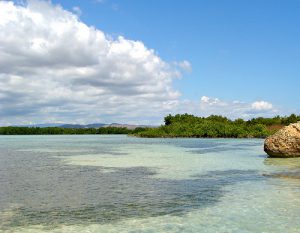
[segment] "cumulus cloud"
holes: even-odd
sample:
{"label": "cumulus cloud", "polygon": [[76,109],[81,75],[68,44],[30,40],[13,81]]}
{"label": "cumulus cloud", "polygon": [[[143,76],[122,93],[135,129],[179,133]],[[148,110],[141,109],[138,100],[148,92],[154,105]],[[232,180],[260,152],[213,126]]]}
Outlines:
{"label": "cumulus cloud", "polygon": [[[47,1],[30,0],[25,6],[8,1],[0,1],[0,124],[20,123],[28,121],[37,122],[60,121],[68,122],[97,121],[112,122],[110,121],[133,122],[144,117],[147,124],[148,120],[161,115],[178,105],[180,93],[172,88],[172,79],[181,75],[181,71],[170,63],[163,61],[154,50],[148,48],[140,41],[135,41],[120,37],[112,39],[103,32],[80,21],[77,15],[65,10],[58,5],[54,5]],[[181,65],[181,69],[190,69],[190,64],[185,60]],[[78,13],[79,9],[72,9]]]}
{"label": "cumulus cloud", "polygon": [[247,103],[235,100],[236,101],[227,101],[221,100],[217,98],[202,96],[200,100],[200,111],[198,114],[206,116],[213,114],[222,115],[226,116],[233,119],[238,118],[245,118],[245,119],[254,117],[258,116],[263,116],[267,117],[270,116],[274,116],[279,110],[274,107],[271,103],[264,101],[258,101],[251,103]]}
{"label": "cumulus cloud", "polygon": [[54,5],[49,1],[30,0],[26,4],[21,1],[14,3],[10,1],[0,1],[0,125],[54,122],[84,123],[99,122],[119,122],[151,124],[161,122],[163,116],[169,113],[190,113],[200,115],[220,114],[233,118],[242,117],[247,118],[261,114],[265,116],[276,113],[277,109],[270,103],[263,101],[258,101],[251,103],[245,103],[238,101],[225,101],[215,98],[204,96],[199,101],[180,99],[181,94],[173,88],[173,79],[181,76],[184,71],[192,71],[192,66],[188,61],[166,62],[159,57],[154,50],[148,48],[140,41],[135,41],[120,37],[113,39],[100,30],[87,25],[80,21],[79,16],[81,12],[80,8],[73,7],[74,13],[65,10],[58,5]]}
{"label": "cumulus cloud", "polygon": [[252,109],[260,111],[269,110],[273,108],[273,105],[272,104],[265,101],[257,101],[253,103],[252,102],[251,108],[252,106]]}
{"label": "cumulus cloud", "polygon": [[222,102],[217,98],[211,98],[206,96],[202,96],[200,100],[201,100],[201,107],[202,109],[206,107],[205,106],[222,105]]}
{"label": "cumulus cloud", "polygon": [[192,71],[192,66],[189,61],[184,60],[184,61],[178,63],[178,66],[184,70],[190,72]]}

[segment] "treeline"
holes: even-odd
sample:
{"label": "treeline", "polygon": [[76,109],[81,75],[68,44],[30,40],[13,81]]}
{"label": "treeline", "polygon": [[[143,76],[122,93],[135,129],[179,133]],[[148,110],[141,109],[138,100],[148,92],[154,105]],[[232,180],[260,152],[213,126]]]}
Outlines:
{"label": "treeline", "polygon": [[[296,122],[300,121],[300,115],[291,114],[290,116],[280,117],[281,116],[276,116],[272,118],[264,118],[262,117],[254,118],[250,120],[246,121],[247,123],[254,124],[262,124],[268,126],[276,125],[280,125],[284,126],[288,125],[292,123],[296,123]],[[237,120],[241,120],[243,119],[239,119]]]}
{"label": "treeline", "polygon": [[133,130],[125,128],[126,127],[112,127],[90,128],[71,128],[49,127],[44,128],[36,127],[18,127],[10,126],[8,127],[0,127],[0,135],[50,135],[71,134],[127,134],[131,133],[134,134],[138,133],[142,130],[145,130],[142,128],[137,128]]}
{"label": "treeline", "polygon": [[232,120],[222,116],[212,115],[208,117],[199,117],[187,114],[178,114],[176,115],[169,115],[164,118],[165,124],[157,128],[141,128],[139,127],[133,130],[122,127],[111,127],[89,128],[72,128],[50,127],[43,128],[35,127],[0,127],[0,135],[47,135],[70,134],[128,134],[141,137],[193,137],[216,138],[220,137],[233,138],[263,138],[273,133],[277,130],[286,125],[300,121],[300,117],[294,114],[284,117],[277,116],[272,118],[264,118],[260,117],[247,120],[240,119]]}
{"label": "treeline", "polygon": [[135,136],[146,137],[193,137],[216,138],[220,137],[233,138],[263,138],[273,133],[280,128],[286,125],[300,121],[300,117],[294,114],[284,117],[277,116],[273,118],[254,118],[246,121],[242,119],[231,120],[222,116],[212,115],[208,117],[198,117],[187,114],[178,114],[174,116],[169,115],[164,118],[165,124],[157,128],[152,128],[136,133]]}

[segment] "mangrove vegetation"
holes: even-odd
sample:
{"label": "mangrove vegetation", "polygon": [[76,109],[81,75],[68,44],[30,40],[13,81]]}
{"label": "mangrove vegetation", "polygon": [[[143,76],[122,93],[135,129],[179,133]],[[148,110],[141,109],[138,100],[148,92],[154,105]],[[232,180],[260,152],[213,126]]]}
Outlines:
{"label": "mangrove vegetation", "polygon": [[200,117],[188,114],[179,114],[175,115],[169,115],[164,118],[164,124],[159,127],[145,128],[140,127],[133,129],[129,129],[125,127],[110,127],[88,128],[75,128],[53,127],[47,127],[43,128],[39,127],[20,127],[14,126],[4,127],[0,127],[0,135],[46,135],[69,134],[127,134],[139,137],[190,137],[213,138],[218,138],[222,137],[229,138],[263,138],[269,136],[279,129],[286,125],[300,121],[300,116],[293,114],[283,117],[278,116],[271,118],[267,118],[259,117],[248,120],[238,119],[232,120],[223,116],[213,115],[206,117]]}
{"label": "mangrove vegetation", "polygon": [[176,115],[167,115],[164,119],[165,124],[157,128],[151,128],[135,133],[135,136],[144,137],[190,137],[213,138],[218,138],[222,137],[229,138],[264,138],[268,136],[284,126],[299,121],[300,117],[294,114],[284,117],[277,116],[272,118],[264,118],[260,117],[247,120],[240,119],[232,120],[222,116],[212,115],[208,117],[199,117],[187,114],[178,114]]}
{"label": "mangrove vegetation", "polygon": [[7,127],[0,127],[0,135],[46,135],[75,134],[121,134],[138,133],[139,131],[139,127],[134,130],[128,129],[124,127],[111,127],[89,128],[73,128],[51,127],[47,127],[43,128],[39,127],[24,127],[11,126]]}

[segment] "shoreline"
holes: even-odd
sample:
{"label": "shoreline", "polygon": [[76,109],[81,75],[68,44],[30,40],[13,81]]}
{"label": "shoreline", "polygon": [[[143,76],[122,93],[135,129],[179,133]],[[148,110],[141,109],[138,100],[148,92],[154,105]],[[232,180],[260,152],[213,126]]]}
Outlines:
{"label": "shoreline", "polygon": [[188,138],[197,139],[195,138],[204,139],[265,139],[265,137],[204,137],[192,136],[188,137],[178,136],[162,136],[152,137],[144,136],[129,134],[0,134],[0,136],[72,136],[85,135],[90,136],[94,135],[103,136],[111,136],[109,135],[119,136],[123,135],[128,137],[137,138],[153,138],[176,139],[184,139]]}

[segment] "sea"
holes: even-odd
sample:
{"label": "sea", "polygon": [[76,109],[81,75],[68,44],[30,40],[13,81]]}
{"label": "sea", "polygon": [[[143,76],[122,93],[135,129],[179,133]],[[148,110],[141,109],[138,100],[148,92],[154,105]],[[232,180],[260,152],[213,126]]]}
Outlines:
{"label": "sea", "polygon": [[277,233],[287,233],[300,232],[300,158],[282,159],[269,157],[263,152],[263,139],[211,139],[189,138],[139,138],[122,135],[37,135],[35,136],[0,136],[0,232],[31,232],[69,232],[111,232],[150,232],[157,233],[161,232],[248,233],[252,232]]}

